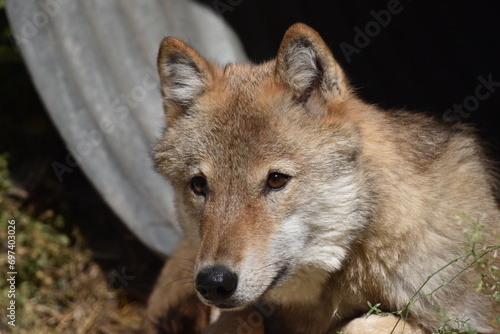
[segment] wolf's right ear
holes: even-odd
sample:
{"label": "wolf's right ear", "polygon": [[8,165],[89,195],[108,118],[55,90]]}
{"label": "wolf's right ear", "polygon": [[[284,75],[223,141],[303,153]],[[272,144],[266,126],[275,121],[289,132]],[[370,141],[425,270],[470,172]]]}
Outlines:
{"label": "wolf's right ear", "polygon": [[305,103],[313,93],[317,92],[328,98],[332,98],[346,96],[349,90],[344,73],[326,44],[317,32],[305,24],[297,23],[292,26],[287,30],[280,46],[276,60],[276,71],[278,79],[293,91],[296,99],[300,102]]}
{"label": "wolf's right ear", "polygon": [[170,123],[194,103],[195,99],[199,97],[210,84],[211,78],[210,64],[192,48],[183,42],[172,37],[167,37],[162,41],[158,58],[158,68],[167,121]]}

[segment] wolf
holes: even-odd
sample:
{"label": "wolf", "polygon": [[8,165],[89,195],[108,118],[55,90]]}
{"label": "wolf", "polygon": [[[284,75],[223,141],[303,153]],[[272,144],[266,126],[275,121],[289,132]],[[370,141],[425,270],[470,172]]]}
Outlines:
{"label": "wolf", "polygon": [[499,333],[498,272],[500,261],[497,236],[500,216],[494,168],[473,130],[464,126],[449,127],[431,116],[399,110],[383,110],[358,98],[338,62],[317,32],[308,26],[299,23],[290,27],[285,34],[275,59],[261,64],[231,64],[221,67],[210,62],[181,40],[166,38],[161,45],[158,62],[165,113],[166,128],[153,153],[157,170],[169,180],[175,189],[178,218],[185,236],[176,252],[166,264],[151,295],[143,330],[152,333],[252,333],[288,334],[367,333],[430,333],[439,330],[469,330],[481,333]]}

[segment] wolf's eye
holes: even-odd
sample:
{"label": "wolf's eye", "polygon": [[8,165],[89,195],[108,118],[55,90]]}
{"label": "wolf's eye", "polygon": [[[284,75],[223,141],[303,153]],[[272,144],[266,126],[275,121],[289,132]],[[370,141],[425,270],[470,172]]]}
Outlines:
{"label": "wolf's eye", "polygon": [[201,176],[196,176],[192,178],[191,183],[191,188],[195,195],[200,196],[206,196],[207,184],[207,182],[205,178]]}
{"label": "wolf's eye", "polygon": [[268,189],[275,190],[279,190],[283,188],[286,185],[290,178],[290,176],[284,174],[278,173],[270,173],[267,180],[267,185]]}

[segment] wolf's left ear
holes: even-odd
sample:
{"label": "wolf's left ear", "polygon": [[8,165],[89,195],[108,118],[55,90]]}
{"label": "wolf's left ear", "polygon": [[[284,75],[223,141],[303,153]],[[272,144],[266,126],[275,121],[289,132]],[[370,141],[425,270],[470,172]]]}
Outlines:
{"label": "wolf's left ear", "polygon": [[335,97],[343,94],[347,94],[348,86],[343,72],[339,65],[334,58],[328,47],[317,32],[305,24],[297,23],[292,26],[287,30],[280,46],[276,60],[276,73],[279,80],[293,91],[296,98],[299,102],[305,103],[314,91],[317,91],[329,98]]}
{"label": "wolf's left ear", "polygon": [[170,37],[164,39],[161,45],[158,58],[158,68],[167,121],[169,124],[192,105],[198,97],[202,95],[211,82],[211,66],[205,59],[189,46],[180,40]]}

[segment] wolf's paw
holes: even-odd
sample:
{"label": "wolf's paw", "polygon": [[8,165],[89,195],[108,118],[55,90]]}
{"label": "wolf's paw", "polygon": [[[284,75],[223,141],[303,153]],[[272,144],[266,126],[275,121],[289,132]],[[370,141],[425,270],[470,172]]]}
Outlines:
{"label": "wolf's paw", "polygon": [[265,330],[262,322],[255,323],[255,315],[260,315],[256,310],[251,307],[236,311],[221,312],[217,320],[208,328],[202,334],[236,334],[240,333],[251,334],[264,334]]}
{"label": "wolf's paw", "polygon": [[183,239],[172,256],[166,263],[159,276],[149,300],[141,333],[154,334],[200,334],[214,319],[214,315],[212,309],[200,301],[196,294],[193,280],[194,262],[197,252],[188,241]]}
{"label": "wolf's paw", "polygon": [[401,320],[398,322],[399,318],[390,314],[384,316],[372,315],[368,317],[362,317],[354,319],[341,328],[339,332],[346,334],[391,334],[389,333],[399,334],[403,333],[408,334],[425,334],[426,332],[420,328],[414,325],[412,325]]}
{"label": "wolf's paw", "polygon": [[143,324],[143,332],[150,334],[196,334],[203,333],[204,329],[209,325],[211,316],[211,308],[200,302],[195,294],[184,297],[175,307],[169,307],[168,310],[155,317],[148,315],[148,319]]}

